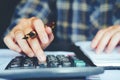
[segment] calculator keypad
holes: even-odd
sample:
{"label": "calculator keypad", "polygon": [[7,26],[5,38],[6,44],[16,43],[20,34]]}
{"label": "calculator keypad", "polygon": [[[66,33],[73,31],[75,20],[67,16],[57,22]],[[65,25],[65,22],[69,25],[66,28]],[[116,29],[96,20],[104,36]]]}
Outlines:
{"label": "calculator keypad", "polygon": [[77,57],[73,55],[69,56],[61,55],[55,55],[57,56],[53,55],[47,55],[47,59],[45,63],[38,63],[38,61],[36,57],[30,58],[26,56],[18,56],[13,59],[12,60],[9,64],[6,69],[22,69],[31,68],[29,69],[36,68],[49,68],[64,67],[85,67],[86,65],[86,63],[82,60],[78,59]]}

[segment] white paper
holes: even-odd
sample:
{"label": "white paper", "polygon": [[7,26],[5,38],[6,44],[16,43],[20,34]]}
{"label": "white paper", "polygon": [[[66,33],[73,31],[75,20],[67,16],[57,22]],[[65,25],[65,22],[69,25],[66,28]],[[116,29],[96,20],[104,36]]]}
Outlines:
{"label": "white paper", "polygon": [[96,53],[95,52],[95,51],[91,49],[90,44],[91,46],[91,42],[89,41],[85,42],[80,42],[74,43],[78,46],[80,46],[80,48],[86,56],[88,56],[92,61],[95,65],[100,66],[120,66],[120,53],[119,50],[120,52],[120,47],[116,47],[111,53],[107,53],[103,52],[98,54]]}
{"label": "white paper", "polygon": [[99,75],[101,80],[120,80],[120,70],[105,70],[105,72],[104,73]]}
{"label": "white paper", "polygon": [[120,76],[119,78],[120,74],[120,70],[105,70],[103,74],[95,75],[90,76],[85,79],[87,80],[120,80]]}

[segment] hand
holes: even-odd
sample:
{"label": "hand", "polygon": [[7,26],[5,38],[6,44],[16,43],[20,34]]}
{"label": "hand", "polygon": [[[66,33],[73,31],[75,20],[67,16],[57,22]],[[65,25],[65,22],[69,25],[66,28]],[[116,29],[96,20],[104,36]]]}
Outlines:
{"label": "hand", "polygon": [[118,44],[120,43],[120,26],[118,25],[116,26],[112,26],[105,29],[103,29],[99,31],[98,32],[95,37],[92,41],[91,46],[94,50],[95,48],[96,53],[99,53],[105,50],[105,52],[110,53],[117,45]]}
{"label": "hand", "polygon": [[[8,47],[9,48],[15,51],[19,52],[23,52],[30,57],[36,56],[40,62],[42,62],[46,61],[46,57],[43,50],[45,48],[52,42],[54,38],[51,28],[47,26],[45,27],[44,28],[44,24],[40,19],[33,17],[32,18],[26,19],[21,19],[19,23],[12,29],[10,33],[9,33],[4,37],[4,41],[5,43]],[[33,30],[39,35],[37,37],[32,39],[33,38],[26,39],[28,40],[22,39],[23,38],[26,33],[27,35],[30,31],[34,31]]]}

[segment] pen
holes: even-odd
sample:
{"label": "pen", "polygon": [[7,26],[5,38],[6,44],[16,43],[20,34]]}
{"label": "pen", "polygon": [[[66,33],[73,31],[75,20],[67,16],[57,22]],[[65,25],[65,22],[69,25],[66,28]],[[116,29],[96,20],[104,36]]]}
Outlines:
{"label": "pen", "polygon": [[[32,31],[30,32],[23,37],[22,39],[28,40],[26,39],[30,38],[35,38],[37,35],[38,34],[34,31]],[[52,29],[54,29],[55,25],[55,22],[51,22],[44,25],[47,26],[51,28]]]}

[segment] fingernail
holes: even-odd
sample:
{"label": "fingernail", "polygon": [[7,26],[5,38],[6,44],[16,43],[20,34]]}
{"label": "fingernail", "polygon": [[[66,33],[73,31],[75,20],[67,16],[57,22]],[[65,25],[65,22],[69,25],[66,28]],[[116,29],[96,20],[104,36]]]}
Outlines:
{"label": "fingernail", "polygon": [[41,57],[42,62],[45,62],[46,61],[46,57],[47,56],[43,55]]}
{"label": "fingernail", "polygon": [[42,56],[38,57],[39,62],[42,63],[46,61],[46,56],[40,55]]}

